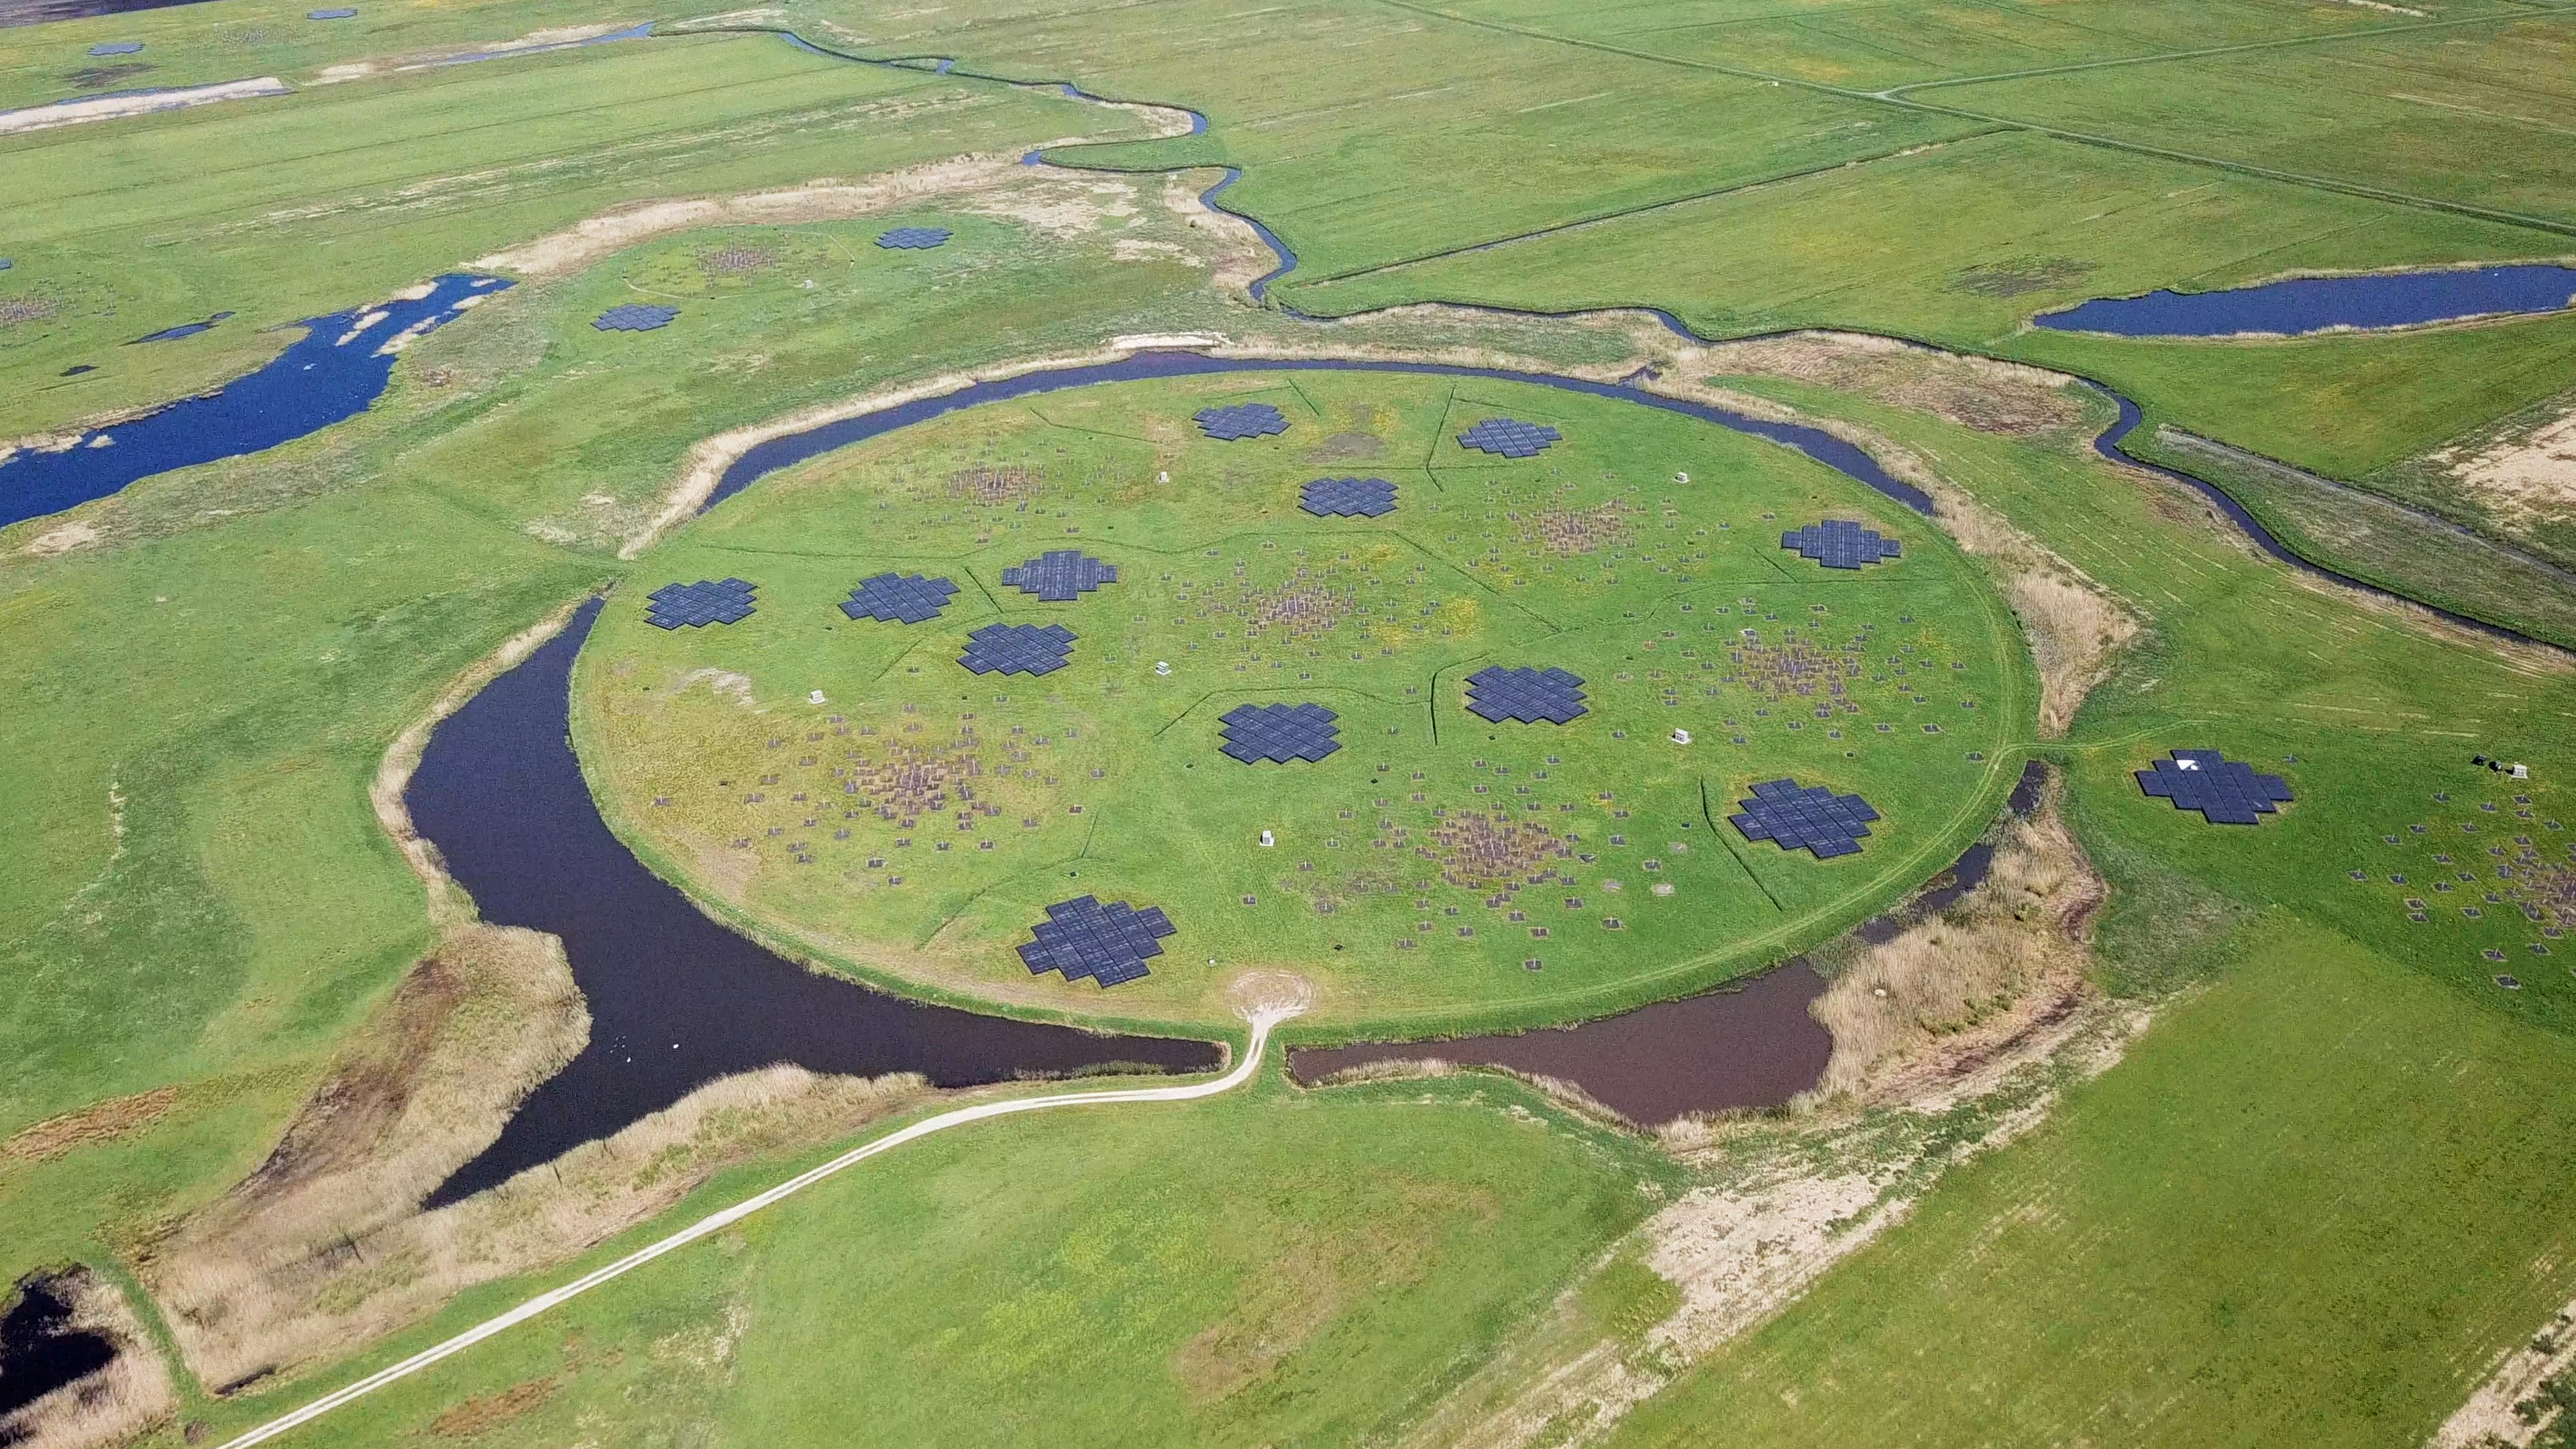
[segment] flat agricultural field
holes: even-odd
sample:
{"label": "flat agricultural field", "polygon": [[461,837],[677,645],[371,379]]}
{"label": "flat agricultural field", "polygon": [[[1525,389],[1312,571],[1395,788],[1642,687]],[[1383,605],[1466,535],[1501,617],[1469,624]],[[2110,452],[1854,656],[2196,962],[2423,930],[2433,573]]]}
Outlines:
{"label": "flat agricultural field", "polygon": [[[2029,671],[1999,600],[1942,534],[1893,501],[1788,450],[1652,407],[1497,380],[1320,371],[1106,385],[982,407],[900,430],[759,482],[654,555],[584,652],[578,732],[611,813],[658,867],[861,973],[1032,1008],[1177,1021],[1222,1020],[1221,985],[1243,967],[1294,964],[1320,979],[1322,1021],[1420,1029],[1588,1015],[1737,975],[1849,925],[1939,871],[1995,810],[2032,729]],[[1161,910],[1176,928],[1141,978],[1119,984],[1033,974],[1015,951],[1054,903],[1086,896]],[[1728,823],[1756,784],[1783,779],[1867,802],[1873,816],[1852,852],[1786,850]],[[755,585],[758,611],[737,622],[655,627],[652,589],[733,578]],[[1865,526],[1899,556],[1831,567],[1782,546],[1782,534],[1830,520]],[[1515,712],[1493,670],[1569,675],[1563,718]],[[1498,418],[1561,435],[1527,458],[1464,446]],[[1037,672],[993,671],[982,655],[1063,630]],[[1282,432],[1222,441],[1195,420],[1247,408]],[[1340,480],[1376,482],[1379,513],[1317,513]],[[914,621],[839,608],[859,600],[931,592]],[[1060,591],[1026,574],[1066,571]]]}

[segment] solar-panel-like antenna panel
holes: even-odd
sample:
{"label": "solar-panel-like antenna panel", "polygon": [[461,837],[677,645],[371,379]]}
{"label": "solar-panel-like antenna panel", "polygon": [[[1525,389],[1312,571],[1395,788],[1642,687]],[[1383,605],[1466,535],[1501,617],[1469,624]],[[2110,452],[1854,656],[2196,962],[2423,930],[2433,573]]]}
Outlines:
{"label": "solar-panel-like antenna panel", "polygon": [[1505,668],[1495,665],[1468,677],[1468,710],[1492,722],[1548,723],[1565,724],[1587,712],[1582,679],[1561,668]]}
{"label": "solar-panel-like antenna panel", "polygon": [[1785,851],[1805,848],[1818,860],[1859,853],[1859,839],[1870,835],[1869,824],[1881,816],[1858,794],[1837,795],[1823,786],[1800,786],[1794,779],[1784,778],[1754,784],[1751,795],[1737,803],[1739,811],[1728,820],[1748,841],[1772,840]]}
{"label": "solar-panel-like antenna panel", "polygon": [[1018,566],[1004,569],[1001,581],[1048,602],[1074,602],[1080,593],[1095,591],[1101,584],[1118,582],[1117,567],[1074,550],[1051,550]]}
{"label": "solar-panel-like antenna panel", "polygon": [[1256,402],[1200,409],[1193,417],[1207,437],[1222,442],[1284,433],[1290,424],[1278,407],[1267,403]]}
{"label": "solar-panel-like antenna panel", "polygon": [[1301,490],[1300,507],[1314,516],[1377,517],[1393,512],[1396,505],[1396,486],[1384,478],[1321,478],[1306,483]]}
{"label": "solar-panel-like antenna panel", "polygon": [[1506,417],[1485,418],[1456,437],[1462,447],[1508,458],[1534,457],[1563,437],[1561,431],[1549,425],[1531,423]]}
{"label": "solar-panel-like antenna panel", "polygon": [[993,673],[1042,675],[1065,666],[1076,635],[1062,625],[992,624],[970,633],[968,647],[958,662],[968,670],[979,675]]}
{"label": "solar-panel-like antenna panel", "polygon": [[1781,547],[1829,568],[1853,570],[1900,556],[1900,543],[1850,520],[1828,520],[1782,533]]}
{"label": "solar-panel-like antenna panel", "polygon": [[673,582],[656,589],[648,595],[647,623],[668,630],[712,624],[734,624],[754,613],[755,585],[735,577],[719,581]]}
{"label": "solar-panel-like antenna panel", "polygon": [[2177,748],[2169,759],[2157,760],[2150,769],[2134,772],[2144,795],[2170,800],[2178,810],[2198,810],[2209,824],[2256,825],[2261,815],[2276,813],[2277,805],[2295,799],[2282,776],[2256,773],[2246,762],[2227,760],[2220,751]]}
{"label": "solar-panel-like antenna panel", "polygon": [[596,330],[640,332],[660,329],[674,320],[678,314],[678,308],[647,304],[621,304],[599,314],[592,324]]}
{"label": "solar-panel-like antenna panel", "polygon": [[870,618],[883,622],[914,624],[937,618],[960,588],[946,577],[928,577],[887,572],[862,581],[840,607],[850,619]]}
{"label": "solar-panel-like antenna panel", "polygon": [[875,242],[880,248],[920,250],[934,249],[946,243],[954,235],[949,229],[933,227],[905,226],[891,229],[879,235]]}
{"label": "solar-panel-like antenna panel", "polygon": [[1316,703],[1238,706],[1221,717],[1222,753],[1243,763],[1305,761],[1318,762],[1340,749],[1336,713]]}
{"label": "solar-panel-like antenna panel", "polygon": [[1033,940],[1018,947],[1018,953],[1033,975],[1059,970],[1069,983],[1088,976],[1104,989],[1149,974],[1146,961],[1162,953],[1160,940],[1176,934],[1176,929],[1158,906],[1137,910],[1122,902],[1105,903],[1088,895],[1046,906],[1047,918],[1032,929]]}

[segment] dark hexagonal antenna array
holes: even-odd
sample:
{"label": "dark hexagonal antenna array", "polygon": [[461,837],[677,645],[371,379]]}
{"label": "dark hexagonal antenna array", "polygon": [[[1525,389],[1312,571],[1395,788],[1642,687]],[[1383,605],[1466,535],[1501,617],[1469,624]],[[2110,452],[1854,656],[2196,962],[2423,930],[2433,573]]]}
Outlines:
{"label": "dark hexagonal antenna array", "polygon": [[2144,794],[2170,800],[2178,810],[2199,810],[2209,824],[2258,825],[2260,815],[2276,813],[2276,805],[2295,799],[2282,776],[2256,773],[2248,763],[2227,760],[2216,750],[2175,749],[2170,759],[2156,760],[2152,768],[2133,772]]}
{"label": "dark hexagonal antenna array", "polygon": [[993,673],[1042,675],[1065,666],[1075,635],[1062,625],[992,624],[976,630],[969,635],[969,646],[958,662],[968,670],[979,675]]}
{"label": "dark hexagonal antenna array", "polygon": [[1468,710],[1492,722],[1549,723],[1564,724],[1586,713],[1582,679],[1562,669],[1506,668],[1495,666],[1468,677]]}
{"label": "dark hexagonal antenna array", "polygon": [[754,613],[755,585],[737,578],[728,578],[722,581],[672,582],[649,593],[647,622],[662,629],[736,623]]}
{"label": "dark hexagonal antenna array", "polygon": [[1396,505],[1396,486],[1384,478],[1318,478],[1302,486],[1300,502],[1302,510],[1314,516],[1377,517],[1393,512]]}
{"label": "dark hexagonal antenna array", "polygon": [[608,309],[595,318],[592,324],[596,330],[639,332],[657,330],[670,324],[678,316],[678,308],[647,304],[623,304]]}
{"label": "dark hexagonal antenna array", "polygon": [[1204,408],[1195,414],[1194,419],[1207,437],[1222,442],[1284,433],[1290,425],[1281,410],[1274,405],[1259,402]]}
{"label": "dark hexagonal antenna array", "polygon": [[1781,546],[1828,568],[1854,570],[1900,556],[1900,543],[1850,520],[1828,520],[1781,534]]}
{"label": "dark hexagonal antenna array", "polygon": [[950,240],[953,233],[946,228],[907,226],[890,229],[880,234],[875,241],[880,248],[920,250],[935,249]]}
{"label": "dark hexagonal antenna array", "polygon": [[1748,841],[1772,840],[1785,851],[1803,848],[1819,859],[1860,853],[1859,838],[1869,836],[1868,822],[1879,820],[1879,813],[1857,794],[1838,796],[1823,786],[1800,787],[1794,779],[1785,778],[1754,784],[1751,797],[1739,801],[1739,812],[1728,820]]}
{"label": "dark hexagonal antenna array", "polygon": [[1051,550],[1018,566],[1004,569],[1000,581],[1048,602],[1074,602],[1080,593],[1094,591],[1102,584],[1118,581],[1117,567],[1073,550]]}
{"label": "dark hexagonal antenna array", "polygon": [[1033,940],[1017,948],[1033,975],[1056,969],[1070,982],[1089,976],[1104,989],[1149,974],[1145,961],[1162,953],[1159,940],[1176,934],[1176,929],[1158,906],[1136,911],[1124,902],[1102,903],[1089,894],[1045,907],[1048,919],[1033,927]]}
{"label": "dark hexagonal antenna array", "polygon": [[904,575],[888,572],[863,580],[839,608],[851,619],[871,618],[883,622],[917,624],[937,617],[960,588],[947,578]]}
{"label": "dark hexagonal antenna array", "polygon": [[1456,437],[1462,447],[1508,458],[1526,458],[1538,455],[1564,435],[1555,427],[1503,417],[1483,419]]}
{"label": "dark hexagonal antenna array", "polygon": [[1241,705],[1221,716],[1223,741],[1220,752],[1243,763],[1305,761],[1318,762],[1340,749],[1335,712],[1316,703]]}

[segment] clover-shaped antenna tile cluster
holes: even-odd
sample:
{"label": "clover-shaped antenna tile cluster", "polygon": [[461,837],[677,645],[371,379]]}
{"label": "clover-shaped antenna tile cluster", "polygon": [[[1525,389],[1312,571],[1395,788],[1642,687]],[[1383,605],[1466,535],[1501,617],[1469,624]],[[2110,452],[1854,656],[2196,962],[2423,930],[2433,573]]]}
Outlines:
{"label": "clover-shaped antenna tile cluster", "polygon": [[969,633],[969,646],[958,662],[971,672],[1042,675],[1065,666],[1075,635],[1062,625],[992,624]]}
{"label": "clover-shaped antenna tile cluster", "polygon": [[1560,668],[1503,668],[1496,665],[1468,677],[1470,711],[1492,722],[1549,723],[1564,724],[1586,713],[1582,679]]}
{"label": "clover-shaped antenna tile cluster", "polygon": [[1124,902],[1103,903],[1088,895],[1046,906],[1047,919],[1033,927],[1033,940],[1017,948],[1033,975],[1056,969],[1070,982],[1089,976],[1105,989],[1149,974],[1145,961],[1162,953],[1159,940],[1176,934],[1176,929],[1158,906],[1136,911]]}
{"label": "clover-shaped antenna tile cluster", "polygon": [[1081,593],[1095,591],[1101,584],[1118,582],[1117,567],[1074,550],[1051,550],[1018,566],[1004,569],[1000,581],[1048,602],[1071,602]]}
{"label": "clover-shaped antenna tile cluster", "polygon": [[1533,458],[1563,437],[1556,427],[1503,417],[1485,418],[1458,435],[1456,440],[1462,447],[1508,458]]}
{"label": "clover-shaped antenna tile cluster", "polygon": [[1318,762],[1340,749],[1336,712],[1317,704],[1241,705],[1221,717],[1223,741],[1220,752],[1243,763],[1305,761]]}
{"label": "clover-shaped antenna tile cluster", "polygon": [[1206,437],[1222,442],[1284,433],[1290,425],[1281,410],[1274,405],[1259,402],[1204,408],[1193,415]]}
{"label": "clover-shaped antenna tile cluster", "polygon": [[1900,556],[1900,544],[1854,522],[1845,520],[1828,520],[1783,533],[1780,546],[1828,568],[1854,570]]}
{"label": "clover-shaped antenna tile cluster", "polygon": [[914,624],[937,618],[960,588],[948,578],[905,575],[889,572],[863,580],[840,607],[850,619],[870,618],[883,622]]}
{"label": "clover-shaped antenna tile cluster", "polygon": [[1752,785],[1752,796],[1738,802],[1740,813],[1730,816],[1728,821],[1749,841],[1773,840],[1785,851],[1804,848],[1819,859],[1860,853],[1859,839],[1869,835],[1868,823],[1880,819],[1879,813],[1857,794],[1837,795],[1823,786],[1801,787],[1794,779],[1784,778]]}
{"label": "clover-shaped antenna tile cluster", "polygon": [[678,308],[647,304],[623,304],[611,308],[598,315],[592,324],[596,330],[638,332],[657,330],[670,324],[678,316]]}
{"label": "clover-shaped antenna tile cluster", "polygon": [[1396,486],[1384,478],[1318,478],[1302,486],[1300,500],[1301,509],[1313,516],[1376,517],[1393,512],[1396,505]]}
{"label": "clover-shaped antenna tile cluster", "polygon": [[2150,769],[2134,772],[2142,791],[2150,797],[2169,799],[2178,810],[2199,810],[2209,824],[2258,825],[2260,815],[2276,813],[2277,805],[2295,799],[2282,776],[2256,773],[2248,763],[2228,760],[2216,750],[2179,749],[2171,751],[2171,758],[2155,761]]}
{"label": "clover-shaped antenna tile cluster", "polygon": [[648,594],[647,623],[665,629],[736,623],[754,613],[755,586],[735,577],[720,581],[672,582]]}

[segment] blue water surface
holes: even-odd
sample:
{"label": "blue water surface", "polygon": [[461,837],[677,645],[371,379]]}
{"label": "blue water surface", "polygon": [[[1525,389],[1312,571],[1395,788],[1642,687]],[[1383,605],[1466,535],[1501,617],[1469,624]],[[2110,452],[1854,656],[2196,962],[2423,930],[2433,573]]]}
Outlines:
{"label": "blue water surface", "polygon": [[349,337],[366,308],[306,320],[308,334],[268,365],[208,395],[180,402],[143,417],[83,434],[76,446],[61,452],[23,452],[0,464],[0,526],[55,513],[115,492],[145,476],[273,447],[364,412],[389,382],[395,356],[381,351],[386,342],[407,329],[429,330],[453,318],[468,298],[505,289],[508,281],[452,273],[437,278],[427,298],[385,304],[384,317]]}
{"label": "blue water surface", "polygon": [[2421,325],[2481,316],[2543,313],[2567,309],[2576,298],[2576,267],[2532,264],[2472,269],[2289,280],[2217,292],[2187,293],[2159,290],[2140,297],[2096,299],[2034,318],[2035,325],[2048,330],[2099,332],[2132,337],[2216,337],[2243,333],[2297,335],[2343,327],[2367,329]]}

